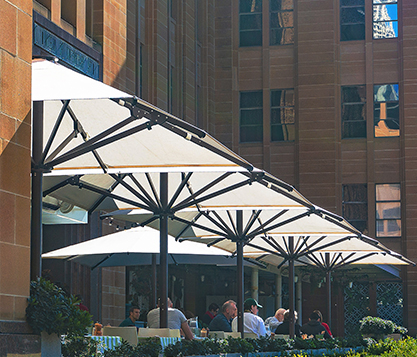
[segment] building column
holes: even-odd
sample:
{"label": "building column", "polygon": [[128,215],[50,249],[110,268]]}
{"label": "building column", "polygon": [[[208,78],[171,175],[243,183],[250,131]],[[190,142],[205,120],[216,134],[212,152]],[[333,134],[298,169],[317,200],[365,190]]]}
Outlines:
{"label": "building column", "polygon": [[280,268],[275,278],[276,294],[275,311],[280,308],[282,307],[282,273]]}
{"label": "building column", "polygon": [[252,298],[257,300],[258,302],[259,294],[259,272],[258,268],[254,267],[252,268],[251,283],[251,294]]}

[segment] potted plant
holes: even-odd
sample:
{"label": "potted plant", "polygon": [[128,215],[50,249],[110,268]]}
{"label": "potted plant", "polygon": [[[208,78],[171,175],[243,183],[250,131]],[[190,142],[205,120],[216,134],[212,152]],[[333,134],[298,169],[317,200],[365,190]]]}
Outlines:
{"label": "potted plant", "polygon": [[360,326],[359,330],[364,337],[371,337],[377,340],[386,338],[386,336],[393,333],[396,325],[392,321],[383,319],[376,317],[368,316],[360,320]]}
{"label": "potted plant", "polygon": [[61,343],[60,336],[65,334],[72,335],[84,335],[88,326],[92,323],[91,316],[88,312],[80,310],[77,305],[81,302],[72,295],[69,296],[61,289],[48,280],[43,278],[39,278],[31,282],[30,287],[30,296],[28,300],[28,305],[26,309],[26,317],[34,333],[41,334],[41,346],[42,356],[59,356],[61,353]]}

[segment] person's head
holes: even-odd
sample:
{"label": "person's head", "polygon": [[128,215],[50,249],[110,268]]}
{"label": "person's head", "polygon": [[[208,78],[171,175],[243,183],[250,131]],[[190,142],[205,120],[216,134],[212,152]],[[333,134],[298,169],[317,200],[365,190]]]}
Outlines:
{"label": "person's head", "polygon": [[[290,311],[288,310],[286,310],[284,314],[284,320],[282,321],[286,322],[289,322],[290,320]],[[298,316],[297,311],[294,311],[295,322],[297,320]]]}
{"label": "person's head", "polygon": [[213,315],[217,315],[217,314],[219,310],[219,306],[215,303],[211,303],[208,308],[208,312],[209,310]]}
{"label": "person's head", "polygon": [[132,321],[134,321],[138,320],[140,315],[140,311],[139,307],[135,306],[131,306],[129,310],[129,316]]}
{"label": "person's head", "polygon": [[222,312],[226,317],[229,320],[237,316],[237,311],[236,302],[232,300],[227,300],[222,306]]}
{"label": "person's head", "polygon": [[282,308],[278,308],[280,309],[276,310],[275,317],[279,322],[283,322],[284,318],[284,314],[286,310]]}
{"label": "person's head", "polygon": [[322,313],[318,310],[314,310],[313,313],[316,313],[319,317],[319,321],[322,322],[323,322],[323,318]]}
{"label": "person's head", "polygon": [[319,313],[318,315],[316,312],[312,312],[309,317],[309,320],[312,321],[319,321],[320,319]]}
{"label": "person's head", "polygon": [[262,305],[258,304],[258,303],[255,299],[251,298],[249,298],[244,301],[244,311],[246,312],[250,312],[256,315],[258,314],[259,308],[262,308]]}
{"label": "person's head", "polygon": [[[173,304],[170,298],[168,296],[167,302],[167,306],[168,308],[172,308],[173,306]],[[158,298],[157,305],[158,307],[162,306],[160,304],[160,301],[161,303],[160,298]]]}

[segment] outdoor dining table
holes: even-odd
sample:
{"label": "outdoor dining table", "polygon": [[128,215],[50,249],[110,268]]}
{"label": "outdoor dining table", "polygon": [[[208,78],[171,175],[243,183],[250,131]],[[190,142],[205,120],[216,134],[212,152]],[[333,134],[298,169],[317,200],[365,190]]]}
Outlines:
{"label": "outdoor dining table", "polygon": [[[119,336],[90,336],[90,338],[98,342],[102,345],[102,350],[114,349],[116,347],[122,344],[122,338]],[[181,341],[181,337],[164,337],[154,336],[151,338],[158,338],[160,342],[162,349],[162,353],[166,346],[167,346],[171,344],[175,344],[176,342]],[[142,339],[146,339],[151,337],[138,337],[138,342]]]}
{"label": "outdoor dining table", "polygon": [[95,341],[99,342],[99,349],[103,352],[105,351],[103,350],[113,349],[118,346],[122,344],[122,338],[119,336],[90,336],[91,339]]}
{"label": "outdoor dining table", "polygon": [[[166,337],[152,336],[152,338],[159,338],[161,344],[162,350],[161,352],[163,352],[165,348],[166,347],[171,344],[175,344],[179,341],[181,341],[181,337]],[[144,339],[149,338],[151,337],[138,337],[138,341],[140,341],[140,339]]]}

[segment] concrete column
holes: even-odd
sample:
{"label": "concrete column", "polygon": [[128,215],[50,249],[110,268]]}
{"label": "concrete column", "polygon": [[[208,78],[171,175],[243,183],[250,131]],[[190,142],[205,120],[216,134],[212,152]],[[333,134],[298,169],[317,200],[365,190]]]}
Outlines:
{"label": "concrete column", "polygon": [[251,296],[258,301],[259,295],[259,272],[258,268],[254,268],[256,267],[252,268],[251,283],[252,283],[251,292]]}
{"label": "concrete column", "polygon": [[301,326],[302,324],[302,280],[300,275],[297,275],[296,290],[296,310],[298,314],[298,321],[297,321]]}
{"label": "concrete column", "polygon": [[281,268],[275,278],[276,292],[276,302],[275,311],[280,308],[282,307],[282,277]]}

